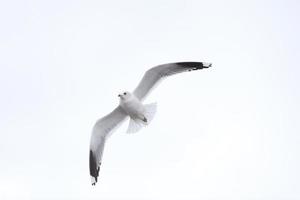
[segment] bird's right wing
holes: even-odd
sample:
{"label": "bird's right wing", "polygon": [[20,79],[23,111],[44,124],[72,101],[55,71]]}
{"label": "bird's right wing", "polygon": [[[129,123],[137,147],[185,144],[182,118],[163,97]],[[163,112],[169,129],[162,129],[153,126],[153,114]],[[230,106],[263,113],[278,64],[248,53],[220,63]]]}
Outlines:
{"label": "bird's right wing", "polygon": [[196,62],[179,62],[175,63],[170,63],[157,66],[150,69],[145,73],[142,79],[137,87],[133,92],[136,97],[142,101],[150,92],[163,78],[176,74],[183,72],[198,70],[211,67],[212,63]]}
{"label": "bird's right wing", "polygon": [[95,185],[97,181],[103,153],[105,142],[109,134],[110,135],[127,117],[127,115],[123,109],[119,106],[117,108],[110,113],[104,117],[98,120],[94,126],[91,137],[90,143],[89,164],[90,172],[92,183],[92,185]]}

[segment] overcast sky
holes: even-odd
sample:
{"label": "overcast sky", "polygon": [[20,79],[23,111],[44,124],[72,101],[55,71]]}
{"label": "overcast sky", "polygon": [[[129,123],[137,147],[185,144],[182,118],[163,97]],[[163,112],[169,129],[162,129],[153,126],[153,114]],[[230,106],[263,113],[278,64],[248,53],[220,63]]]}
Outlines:
{"label": "overcast sky", "polygon": [[[27,0],[0,1],[0,160],[0,199],[44,200],[90,200],[94,199],[111,200],[135,199],[156,200],[228,200],[300,200],[300,129],[299,117],[300,109],[299,74],[300,42],[299,17],[300,2],[295,0],[245,1],[188,0],[114,1],[55,0],[49,1]],[[126,135],[127,122],[115,133],[106,144],[99,181],[95,188],[91,186],[88,164],[89,141],[92,127],[97,119],[108,113],[118,105],[118,91],[133,90],[147,69],[158,64],[177,61],[201,61],[214,63],[212,68],[178,75],[165,80],[147,99],[145,103],[158,102],[158,111],[154,120],[148,127],[135,134]]]}

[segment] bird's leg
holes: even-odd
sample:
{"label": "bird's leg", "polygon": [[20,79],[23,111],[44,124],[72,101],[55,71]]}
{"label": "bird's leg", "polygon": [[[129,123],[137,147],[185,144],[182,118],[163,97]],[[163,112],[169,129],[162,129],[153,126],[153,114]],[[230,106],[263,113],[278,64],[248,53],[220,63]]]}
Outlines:
{"label": "bird's leg", "polygon": [[143,120],[146,124],[148,121],[146,117],[144,117]]}

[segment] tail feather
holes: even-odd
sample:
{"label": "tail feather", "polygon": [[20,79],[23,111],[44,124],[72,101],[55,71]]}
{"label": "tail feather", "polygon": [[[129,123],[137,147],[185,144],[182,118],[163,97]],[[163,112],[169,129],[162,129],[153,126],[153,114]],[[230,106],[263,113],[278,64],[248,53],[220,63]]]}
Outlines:
{"label": "tail feather", "polygon": [[156,112],[157,104],[155,103],[150,103],[152,104],[147,104],[145,105],[145,109],[144,118],[142,119],[132,119],[131,117],[127,131],[127,133],[135,133],[139,131],[139,130],[145,126],[150,124],[150,123],[153,119]]}
{"label": "tail feather", "polygon": [[127,134],[128,132],[129,134],[138,132],[141,128],[145,126],[145,125],[141,120],[135,119],[130,118],[129,125],[127,130]]}
{"label": "tail feather", "polygon": [[155,102],[156,103],[146,104],[145,107],[145,111],[146,109],[144,116],[145,114],[146,122],[147,124],[151,124],[150,123],[153,119],[156,113],[157,107],[157,103]]}

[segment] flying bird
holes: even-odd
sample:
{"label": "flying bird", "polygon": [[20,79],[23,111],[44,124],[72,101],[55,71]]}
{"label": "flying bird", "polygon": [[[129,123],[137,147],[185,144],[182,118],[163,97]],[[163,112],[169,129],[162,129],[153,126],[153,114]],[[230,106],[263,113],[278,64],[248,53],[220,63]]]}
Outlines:
{"label": "flying bird", "polygon": [[169,76],[180,73],[185,72],[198,70],[211,67],[212,63],[196,62],[178,62],[176,63],[171,63],[159,65],[149,69],[144,75],[138,86],[136,88],[132,93],[127,91],[123,92],[118,95],[119,99],[119,105],[110,113],[97,121],[93,128],[90,142],[89,163],[90,173],[92,185],[95,185],[98,180],[99,172],[105,143],[109,135],[129,117],[130,119],[127,133],[134,133],[138,131],[143,127],[148,125],[154,117],[156,110],[156,103],[148,104],[143,104],[143,101],[150,92],[160,81]]}

